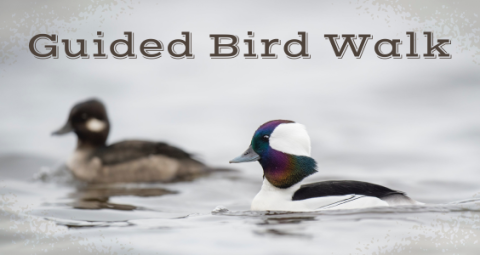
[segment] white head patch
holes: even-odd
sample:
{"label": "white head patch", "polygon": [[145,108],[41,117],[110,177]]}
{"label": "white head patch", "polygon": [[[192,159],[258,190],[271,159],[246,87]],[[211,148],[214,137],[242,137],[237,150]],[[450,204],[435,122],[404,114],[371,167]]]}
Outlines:
{"label": "white head patch", "polygon": [[99,132],[103,131],[106,127],[106,122],[99,120],[95,118],[91,118],[86,122],[86,126],[89,131],[94,132]]}
{"label": "white head patch", "polygon": [[306,156],[310,157],[311,153],[311,148],[310,139],[308,134],[304,125],[297,123],[285,123],[278,125],[272,133],[269,140],[270,146],[275,150],[294,155],[302,156]]}

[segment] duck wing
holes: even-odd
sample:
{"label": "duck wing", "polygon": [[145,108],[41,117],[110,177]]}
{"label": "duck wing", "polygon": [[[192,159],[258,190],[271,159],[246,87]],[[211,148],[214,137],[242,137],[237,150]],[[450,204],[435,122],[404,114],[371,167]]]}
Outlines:
{"label": "duck wing", "polygon": [[103,165],[112,165],[130,161],[153,155],[161,155],[180,160],[192,160],[199,163],[197,160],[193,159],[191,154],[184,151],[178,148],[162,142],[154,142],[138,140],[128,140],[112,144],[97,150],[90,156],[97,157],[101,160]]}
{"label": "duck wing", "polygon": [[293,194],[292,199],[294,201],[305,200],[305,199],[325,197],[340,196],[353,195],[345,200],[339,201],[339,204],[343,204],[364,197],[374,197],[382,200],[391,205],[412,204],[416,204],[417,202],[409,198],[404,192],[393,190],[383,186],[366,182],[346,180],[344,181],[325,181],[303,185]]}

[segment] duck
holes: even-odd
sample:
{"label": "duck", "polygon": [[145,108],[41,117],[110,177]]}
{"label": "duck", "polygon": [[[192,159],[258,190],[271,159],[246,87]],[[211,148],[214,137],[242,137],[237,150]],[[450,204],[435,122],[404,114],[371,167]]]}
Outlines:
{"label": "duck", "polygon": [[71,109],[66,123],[59,129],[53,132],[52,135],[63,135],[73,132],[77,137],[77,146],[73,153],[66,162],[66,166],[77,179],[89,183],[98,183],[102,184],[115,183],[148,182],[169,182],[204,174],[210,170],[205,164],[194,158],[192,154],[163,142],[139,140],[126,140],[107,145],[106,143],[111,126],[105,105],[98,99],[92,98],[75,104]]}
{"label": "duck", "polygon": [[419,205],[424,204],[408,197],[404,192],[395,190],[379,185],[366,182],[350,180],[330,180],[312,183],[304,183],[304,179],[318,172],[316,162],[311,156],[311,141],[305,126],[290,120],[272,120],[261,125],[255,132],[248,148],[244,153],[229,162],[234,163],[253,162],[258,161],[263,169],[263,180],[262,187],[251,203],[251,211],[311,211],[345,209],[355,209],[403,205]]}

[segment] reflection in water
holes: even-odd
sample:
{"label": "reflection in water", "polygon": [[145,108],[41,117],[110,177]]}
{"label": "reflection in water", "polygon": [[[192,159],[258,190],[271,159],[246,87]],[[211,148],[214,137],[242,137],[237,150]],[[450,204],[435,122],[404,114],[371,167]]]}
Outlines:
{"label": "reflection in water", "polygon": [[96,185],[90,185],[78,189],[75,193],[72,193],[68,196],[76,200],[72,203],[72,207],[78,209],[102,209],[127,210],[134,210],[138,207],[131,205],[110,203],[108,198],[116,196],[129,196],[148,197],[161,196],[171,194],[177,194],[178,192],[169,190],[162,188],[145,188],[131,187],[130,185],[122,186],[114,185],[116,186]]}
{"label": "reflection in water", "polygon": [[288,224],[298,224],[304,221],[314,221],[315,219],[315,217],[311,216],[308,216],[304,217],[289,217],[271,218],[267,218],[262,222],[257,225],[269,225]]}
{"label": "reflection in water", "polygon": [[60,226],[64,226],[71,229],[92,228],[120,227],[124,227],[133,226],[133,224],[132,224],[127,221],[105,222],[97,221],[81,221],[69,220],[54,218],[46,218],[44,219],[53,222],[57,225]]}
{"label": "reflection in water", "polygon": [[284,230],[276,229],[267,229],[263,231],[255,230],[254,233],[258,235],[264,236],[273,235],[271,236],[289,237],[308,238],[313,238],[311,237],[313,236],[300,233],[296,233],[290,232]]}
{"label": "reflection in water", "polygon": [[235,212],[224,210],[220,212],[213,212],[212,215],[233,217],[232,222],[241,218],[256,226],[249,230],[255,235],[273,238],[296,238],[308,240],[322,237],[328,231],[345,231],[350,228],[352,233],[343,232],[344,235],[359,239],[358,228],[366,228],[365,236],[374,236],[375,231],[379,231],[374,240],[357,242],[358,250],[366,254],[390,254],[393,250],[402,253],[409,252],[413,254],[427,249],[435,254],[441,246],[449,247],[449,250],[457,250],[469,254],[479,241],[480,227],[480,199],[470,199],[454,203],[439,205],[411,206],[360,209],[356,210],[339,210],[308,212],[255,212],[251,211]]}
{"label": "reflection in water", "polygon": [[312,216],[307,216],[303,217],[299,216],[285,217],[274,217],[273,218],[267,217],[258,223],[257,222],[257,226],[263,226],[262,228],[254,230],[253,233],[258,235],[265,236],[293,237],[296,238],[312,238],[313,236],[309,234],[304,234],[304,227],[299,227],[298,225],[305,222],[310,221],[314,221],[317,219]]}

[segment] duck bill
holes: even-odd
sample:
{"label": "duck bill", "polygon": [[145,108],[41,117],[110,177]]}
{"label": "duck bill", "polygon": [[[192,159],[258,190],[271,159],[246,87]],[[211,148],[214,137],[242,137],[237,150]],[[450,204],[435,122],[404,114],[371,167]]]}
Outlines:
{"label": "duck bill", "polygon": [[73,131],[73,128],[69,122],[67,122],[64,126],[57,130],[53,132],[52,131],[52,135],[62,135]]}
{"label": "duck bill", "polygon": [[231,160],[230,159],[230,163],[238,163],[249,162],[258,161],[260,158],[260,156],[255,152],[251,146],[242,154],[242,155]]}

